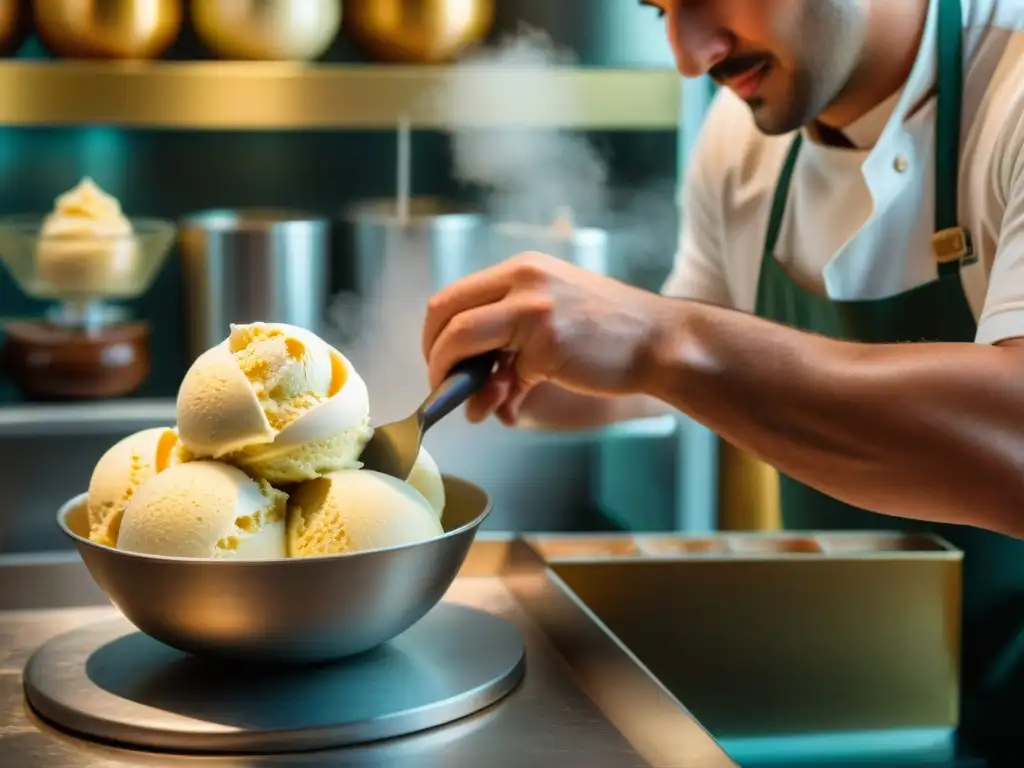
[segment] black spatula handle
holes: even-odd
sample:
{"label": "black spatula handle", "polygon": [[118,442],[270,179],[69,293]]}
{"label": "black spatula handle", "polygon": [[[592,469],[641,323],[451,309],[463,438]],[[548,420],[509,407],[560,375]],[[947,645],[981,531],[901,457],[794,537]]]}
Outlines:
{"label": "black spatula handle", "polygon": [[421,428],[424,432],[482,388],[490,376],[499,360],[500,353],[496,351],[464,360],[453,367],[446,378],[437,389],[433,391],[419,409]]}

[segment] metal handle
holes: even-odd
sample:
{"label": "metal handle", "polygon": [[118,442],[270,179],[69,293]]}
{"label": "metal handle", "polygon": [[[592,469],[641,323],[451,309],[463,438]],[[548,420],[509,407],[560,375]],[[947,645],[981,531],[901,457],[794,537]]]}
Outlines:
{"label": "metal handle", "polygon": [[482,388],[492,373],[499,360],[500,353],[495,351],[464,360],[453,367],[446,378],[421,406],[419,410],[421,428],[423,433]]}

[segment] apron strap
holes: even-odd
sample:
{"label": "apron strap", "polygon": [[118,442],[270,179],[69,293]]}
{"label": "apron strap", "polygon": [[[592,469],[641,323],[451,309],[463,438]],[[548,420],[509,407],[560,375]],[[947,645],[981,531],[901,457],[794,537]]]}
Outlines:
{"label": "apron strap", "polygon": [[775,188],[765,241],[763,258],[774,258],[777,243],[786,211],[792,178],[801,148],[803,136],[798,132],[791,145],[784,165]]}
{"label": "apron strap", "polygon": [[935,200],[933,245],[940,275],[958,274],[961,264],[973,256],[973,248],[968,231],[959,226],[958,198],[963,82],[963,36],[961,0],[939,0],[938,15],[938,57],[935,159]]}

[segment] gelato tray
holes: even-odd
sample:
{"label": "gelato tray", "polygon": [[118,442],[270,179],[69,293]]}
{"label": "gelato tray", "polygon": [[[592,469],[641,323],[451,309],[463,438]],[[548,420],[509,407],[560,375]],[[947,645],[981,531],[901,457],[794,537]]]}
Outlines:
{"label": "gelato tray", "polygon": [[516,766],[557,764],[566,768],[665,766],[716,768],[736,765],[682,704],[594,616],[526,543],[508,537],[479,537],[443,601],[426,617],[386,646],[339,663],[277,669],[201,661],[147,639],[131,628],[92,582],[76,554],[0,559],[0,765],[40,768],[194,765],[200,752],[204,766]]}
{"label": "gelato tray", "polygon": [[918,733],[923,740],[950,737],[958,723],[962,553],[937,536],[889,531],[765,534],[532,536],[525,539],[562,581],[615,636],[727,746],[734,740],[810,734]]}

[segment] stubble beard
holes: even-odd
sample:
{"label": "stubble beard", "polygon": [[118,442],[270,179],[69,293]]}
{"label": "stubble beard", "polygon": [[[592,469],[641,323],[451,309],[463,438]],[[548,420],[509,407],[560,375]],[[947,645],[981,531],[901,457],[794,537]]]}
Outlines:
{"label": "stubble beard", "polygon": [[801,36],[798,44],[801,49],[795,69],[789,76],[788,90],[773,103],[761,98],[752,99],[749,103],[756,126],[763,133],[771,136],[789,133],[813,122],[839,98],[856,69],[867,33],[867,18],[861,0],[806,0],[800,24]]}

